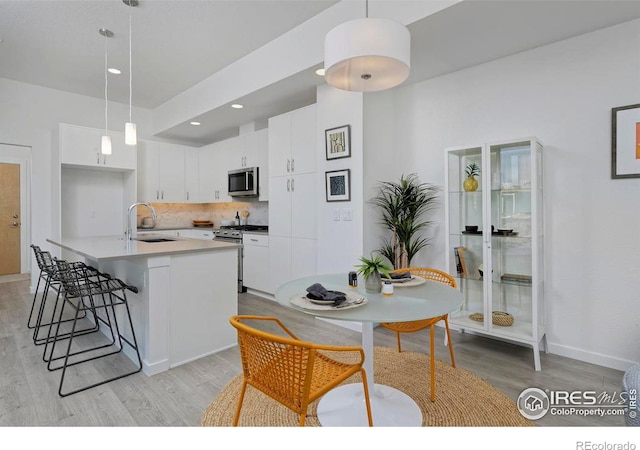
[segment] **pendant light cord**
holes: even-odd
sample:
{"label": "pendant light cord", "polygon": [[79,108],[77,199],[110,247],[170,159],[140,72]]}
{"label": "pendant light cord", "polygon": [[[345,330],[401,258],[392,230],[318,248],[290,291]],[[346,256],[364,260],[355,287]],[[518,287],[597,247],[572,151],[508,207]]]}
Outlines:
{"label": "pendant light cord", "polygon": [[104,69],[105,77],[105,137],[108,132],[108,36],[105,35],[105,65]]}
{"label": "pendant light cord", "polygon": [[368,18],[368,0],[365,0],[365,18]]}
{"label": "pendant light cord", "polygon": [[132,21],[131,14],[131,10],[132,6],[129,3],[129,66],[130,70],[129,83],[129,122],[132,123],[132,27],[131,23]]}

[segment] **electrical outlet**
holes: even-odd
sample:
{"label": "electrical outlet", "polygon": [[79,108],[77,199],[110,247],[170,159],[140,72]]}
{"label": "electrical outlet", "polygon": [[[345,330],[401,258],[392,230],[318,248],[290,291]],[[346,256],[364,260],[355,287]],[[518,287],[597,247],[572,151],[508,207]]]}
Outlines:
{"label": "electrical outlet", "polygon": [[352,209],[348,208],[344,208],[346,209],[341,209],[341,214],[343,222],[344,221],[352,221]]}
{"label": "electrical outlet", "polygon": [[338,209],[334,209],[333,212],[333,220],[336,221],[340,221],[340,210]]}
{"label": "electrical outlet", "polygon": [[95,219],[97,216],[97,214],[95,210],[91,210],[89,213],[89,218]]}

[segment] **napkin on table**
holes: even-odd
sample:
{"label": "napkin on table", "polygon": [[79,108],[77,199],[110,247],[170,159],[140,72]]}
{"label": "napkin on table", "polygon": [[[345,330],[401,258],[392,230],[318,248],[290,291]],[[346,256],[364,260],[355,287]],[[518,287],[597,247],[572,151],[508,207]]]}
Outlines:
{"label": "napkin on table", "polygon": [[330,301],[334,301],[336,305],[346,300],[346,295],[341,292],[328,290],[323,286],[319,283],[314,283],[305,290],[309,293],[310,298]]}

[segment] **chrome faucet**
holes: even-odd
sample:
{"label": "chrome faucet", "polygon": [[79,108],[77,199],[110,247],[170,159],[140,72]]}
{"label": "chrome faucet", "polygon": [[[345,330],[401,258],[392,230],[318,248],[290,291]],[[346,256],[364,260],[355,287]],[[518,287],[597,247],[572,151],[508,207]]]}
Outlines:
{"label": "chrome faucet", "polygon": [[157,217],[156,213],[153,207],[148,203],[142,202],[138,202],[133,204],[128,208],[127,217],[127,228],[125,232],[125,241],[129,241],[133,238],[134,232],[133,234],[133,229],[131,223],[131,214],[135,207],[139,205],[143,205],[147,207],[151,212],[154,222],[156,221]]}

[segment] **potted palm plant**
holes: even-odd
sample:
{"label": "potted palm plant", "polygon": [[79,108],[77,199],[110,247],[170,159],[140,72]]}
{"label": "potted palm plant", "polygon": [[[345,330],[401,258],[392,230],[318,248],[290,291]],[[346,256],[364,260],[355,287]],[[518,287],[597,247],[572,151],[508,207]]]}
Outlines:
{"label": "potted palm plant", "polygon": [[424,214],[438,204],[439,188],[429,184],[420,182],[416,174],[410,174],[406,176],[402,175],[398,182],[380,182],[377,196],[372,200],[373,204],[379,207],[382,218],[380,223],[391,232],[391,238],[383,238],[383,243],[378,252],[392,262],[395,269],[410,267],[411,261],[419,251],[428,244],[428,239],[420,233],[433,222],[425,219]]}
{"label": "potted palm plant", "polygon": [[381,276],[389,277],[389,272],[393,268],[386,263],[380,255],[376,256],[371,255],[371,258],[360,257],[359,259],[362,264],[356,266],[358,274],[362,275],[365,282],[365,291],[371,293],[380,293],[382,288],[382,281]]}

